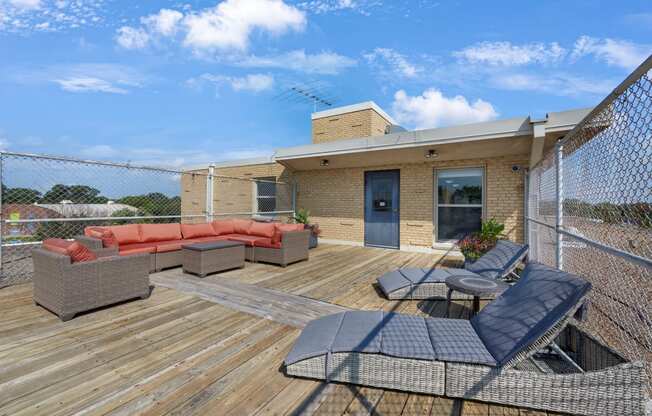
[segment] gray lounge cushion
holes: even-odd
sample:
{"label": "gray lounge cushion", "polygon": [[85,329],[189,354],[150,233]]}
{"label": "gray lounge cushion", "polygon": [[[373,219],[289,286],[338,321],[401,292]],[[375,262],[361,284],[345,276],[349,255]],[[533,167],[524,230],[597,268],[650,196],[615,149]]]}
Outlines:
{"label": "gray lounge cushion", "polygon": [[476,333],[468,320],[458,319],[425,319],[428,329],[431,341],[436,353],[437,359],[441,361],[484,364],[494,366],[496,362],[492,355],[488,351]]}
{"label": "gray lounge cushion", "polygon": [[400,289],[424,283],[445,283],[447,277],[454,275],[467,275],[472,276],[476,274],[464,269],[450,268],[402,268],[386,273],[377,279],[378,284],[385,295]]}
{"label": "gray lounge cushion", "polygon": [[467,270],[474,272],[488,278],[497,279],[505,276],[517,265],[518,261],[522,260],[528,252],[529,246],[517,244],[507,240],[498,240],[494,247],[473,263],[466,266]]}
{"label": "gray lounge cushion", "polygon": [[285,360],[287,366],[302,360],[327,354],[341,352],[379,353],[386,356],[401,358],[446,361],[455,361],[491,365],[495,362],[473,330],[469,322],[464,320],[430,318],[377,311],[349,311],[311,321],[304,330]]}
{"label": "gray lounge cushion", "polygon": [[471,320],[471,324],[481,340],[500,366],[504,365],[555,326],[559,321],[579,307],[582,299],[591,290],[591,284],[577,276],[534,262],[529,262],[520,280],[496,299],[487,305]]}

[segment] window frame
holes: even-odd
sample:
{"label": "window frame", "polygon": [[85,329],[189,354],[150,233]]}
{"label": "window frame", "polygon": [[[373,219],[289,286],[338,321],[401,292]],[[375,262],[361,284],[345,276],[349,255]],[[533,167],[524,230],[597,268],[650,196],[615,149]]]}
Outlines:
{"label": "window frame", "polygon": [[[255,205],[255,214],[264,214],[275,213],[277,209],[276,205],[277,193],[277,178],[274,176],[269,176],[265,177],[258,177],[252,178],[254,186],[253,198]],[[259,195],[259,185],[262,183],[271,183],[274,182],[274,195]],[[261,199],[274,199],[274,209],[270,211],[261,211],[260,203],[259,203]]]}
{"label": "window frame", "polygon": [[[438,239],[439,226],[438,209],[440,207],[450,207],[454,208],[458,207],[477,208],[481,208],[481,221],[484,221],[486,217],[487,172],[486,165],[470,165],[466,166],[433,168],[433,184],[432,188],[433,192],[433,245],[440,244],[448,244],[452,245],[458,241],[454,239],[442,240]],[[446,171],[458,171],[469,170],[472,169],[479,169],[482,175],[481,184],[482,182],[481,197],[482,201],[481,204],[439,204],[439,195],[438,186],[439,172]]]}

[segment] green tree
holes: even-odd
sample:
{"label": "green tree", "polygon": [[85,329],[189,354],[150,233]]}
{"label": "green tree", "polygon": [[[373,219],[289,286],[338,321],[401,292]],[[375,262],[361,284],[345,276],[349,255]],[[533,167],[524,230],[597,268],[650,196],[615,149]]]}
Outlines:
{"label": "green tree", "polygon": [[59,203],[64,200],[68,200],[73,203],[82,204],[102,204],[108,202],[108,198],[98,195],[101,193],[98,189],[85,185],[71,185],[55,184],[43,197],[40,203],[47,203],[54,204]]}
{"label": "green tree", "polygon": [[8,188],[3,183],[2,188],[2,202],[6,204],[13,203],[30,204],[39,202],[41,200],[42,196],[41,192],[33,189],[27,188]]}

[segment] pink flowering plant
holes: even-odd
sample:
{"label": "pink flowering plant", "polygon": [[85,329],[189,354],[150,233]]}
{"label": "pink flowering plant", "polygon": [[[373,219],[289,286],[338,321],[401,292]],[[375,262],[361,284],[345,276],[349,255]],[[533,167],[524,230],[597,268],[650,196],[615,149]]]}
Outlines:
{"label": "pink flowering plant", "polygon": [[501,237],[503,237],[504,225],[492,218],[487,221],[483,221],[482,226],[480,231],[476,233],[467,236],[458,241],[458,245],[466,261],[474,262],[475,261],[488,251],[495,246],[497,240]]}

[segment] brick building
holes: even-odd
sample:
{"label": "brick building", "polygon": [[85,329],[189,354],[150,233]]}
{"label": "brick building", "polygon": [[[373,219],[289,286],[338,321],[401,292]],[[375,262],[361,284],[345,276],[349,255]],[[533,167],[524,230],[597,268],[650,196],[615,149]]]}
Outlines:
{"label": "brick building", "polygon": [[[422,251],[451,248],[453,241],[478,228],[482,219],[494,218],[505,224],[507,237],[516,241],[524,240],[525,176],[528,168],[539,160],[544,152],[586,115],[589,109],[549,113],[544,119],[536,120],[526,117],[407,132],[372,101],[353,105],[312,113],[312,144],[278,149],[271,158],[220,163],[214,165],[215,174],[230,178],[216,178],[213,193],[213,209],[216,213],[241,214],[289,209],[287,201],[296,198],[296,207],[310,209],[312,221],[321,224],[323,242],[376,246]],[[206,205],[206,166],[188,169],[201,175],[183,175],[182,214],[204,214]],[[278,180],[292,185],[265,186],[248,179]],[[293,186],[297,193],[290,197]],[[276,203],[268,202],[276,197]]]}

